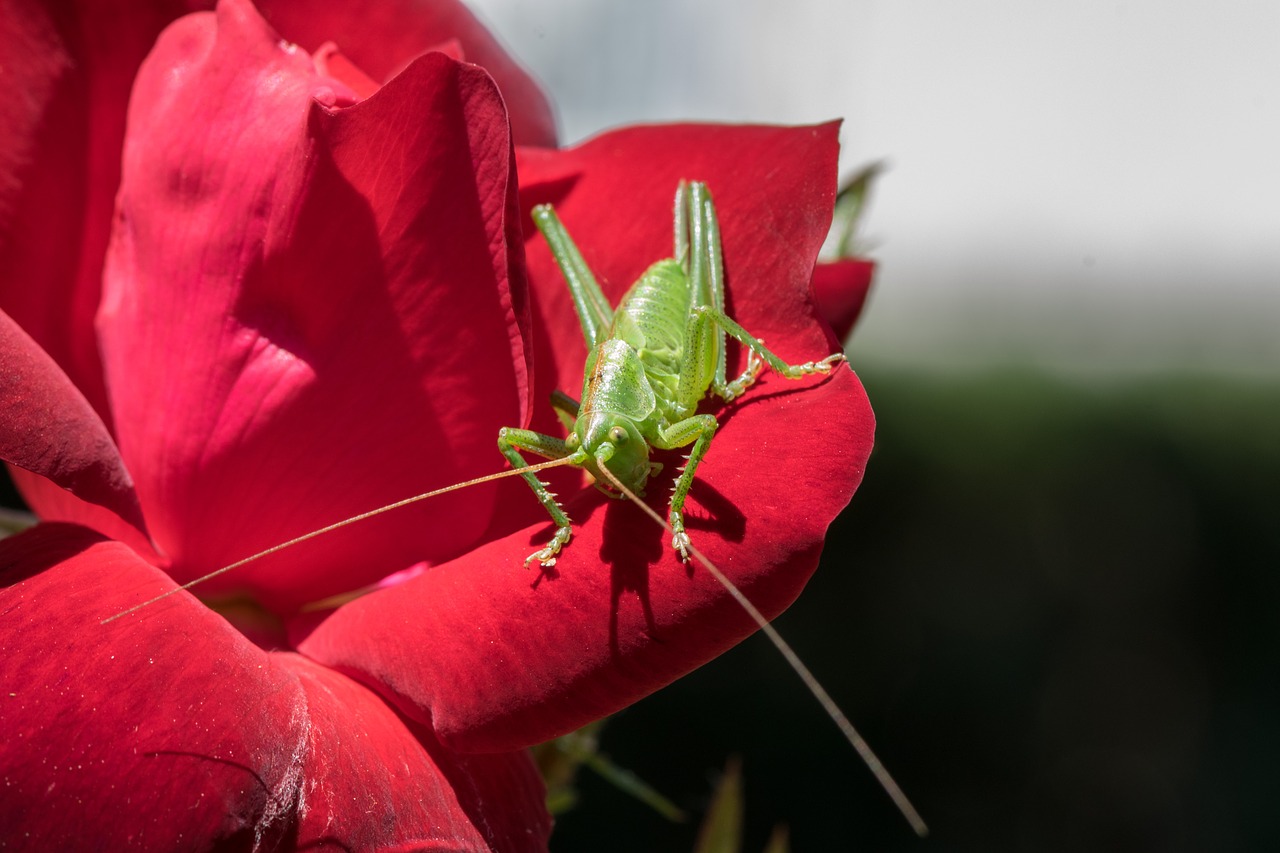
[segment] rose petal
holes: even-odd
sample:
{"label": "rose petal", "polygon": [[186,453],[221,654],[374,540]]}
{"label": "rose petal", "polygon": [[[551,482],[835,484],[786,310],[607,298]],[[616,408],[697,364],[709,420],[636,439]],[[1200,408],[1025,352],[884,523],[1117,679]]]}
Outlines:
{"label": "rose petal", "polygon": [[469,756],[453,753],[438,744],[426,728],[401,718],[371,692],[347,678],[294,654],[275,656],[295,676],[306,695],[314,760],[308,762],[305,810],[300,815],[297,847],[339,841],[348,850],[421,849],[545,850],[551,827],[542,780],[529,756],[522,751]]}
{"label": "rose petal", "polygon": [[543,849],[549,826],[535,769],[521,752],[467,759],[449,753],[363,688],[292,654],[263,653],[188,595],[182,593],[104,627],[99,620],[172,583],[124,547],[69,525],[45,525],[0,543],[0,613],[0,654],[5,662],[0,707],[1,826],[10,845],[20,849],[80,849],[90,840],[95,849],[207,849],[217,844],[302,849],[333,843],[346,849]]}
{"label": "rose petal", "polygon": [[107,246],[114,198],[119,179],[125,108],[135,71],[162,28],[193,5],[175,0],[144,0],[120,6],[95,2],[48,3],[37,0],[8,0],[0,12],[0,86],[9,94],[0,134],[0,305],[64,368],[101,416],[109,419],[92,321],[99,299],[102,260]]}
{"label": "rose petal", "polygon": [[[108,242],[115,193],[119,183],[125,109],[134,75],[162,29],[184,13],[213,7],[213,0],[137,0],[122,6],[91,1],[51,3],[40,0],[7,0],[0,15],[0,86],[22,96],[10,99],[0,131],[0,264],[0,305],[63,366],[103,418],[110,418],[92,324],[100,293],[102,263]],[[459,2],[359,4],[293,1],[263,5],[289,38],[313,48],[335,37],[351,43],[361,64],[384,80],[430,46],[459,37],[472,60],[484,66],[497,78],[515,117],[517,137],[528,144],[555,145],[554,118],[543,93]]]}
{"label": "rose petal", "polygon": [[330,0],[268,0],[259,4],[267,20],[288,38],[312,51],[331,39],[353,61],[374,79],[388,80],[414,58],[444,42],[457,40],[466,59],[483,67],[495,78],[509,111],[514,139],[521,144],[551,146],[556,144],[555,123],[550,104],[534,80],[519,66],[461,2],[446,0],[423,3],[419,0],[381,0],[376,3],[335,3]]}
{"label": "rose petal", "polygon": [[861,258],[847,258],[819,264],[815,267],[812,284],[816,302],[823,317],[832,327],[838,338],[843,341],[848,338],[863,308],[872,283],[875,270],[875,262]]}
{"label": "rose petal", "polygon": [[8,316],[0,311],[0,458],[35,474],[93,504],[109,509],[145,538],[145,527],[132,481],[104,424],[83,396],[52,359]]}
{"label": "rose petal", "polygon": [[156,566],[164,567],[168,561],[157,551],[146,533],[134,525],[123,520],[117,513],[97,504],[85,501],[46,478],[18,467],[10,466],[8,472],[15,486],[33,513],[43,521],[69,522],[87,527],[107,537],[127,544],[141,557]]}
{"label": "rose petal", "polygon": [[[282,43],[247,4],[236,0],[212,15],[190,16],[167,31],[139,75],[131,115],[118,217],[99,322],[122,452],[135,477],[151,531],[184,580],[327,524],[428,489],[494,470],[496,429],[522,421],[529,357],[519,322],[526,308],[517,230],[509,137],[501,100],[488,74],[435,53],[419,59],[367,101],[339,110],[315,102],[345,98],[339,84],[316,76],[309,57]],[[225,580],[286,613],[310,601],[362,586],[423,559],[437,559],[463,551],[488,524],[493,493],[471,490],[423,508],[400,512],[239,570]]]}
{"label": "rose petal", "polygon": [[[522,560],[549,532],[545,519],[413,580],[343,606],[298,644],[301,652],[369,682],[457,749],[504,749],[545,739],[617,710],[710,659],[752,632],[754,624],[703,569],[681,566],[662,531],[626,503],[607,502],[592,490],[568,504],[576,534],[549,579],[521,569]],[[523,204],[552,197],[612,300],[651,262],[671,253],[671,202],[681,177],[708,180],[723,222],[729,312],[789,361],[806,361],[834,352],[839,344],[815,315],[808,288],[814,260],[828,229],[835,186],[835,127],[797,129],[700,127],[638,128],[607,135],[564,154],[547,154],[522,186]],[[721,427],[698,473],[687,508],[694,542],[771,618],[792,602],[815,567],[827,527],[858,486],[871,447],[874,421],[864,393],[854,374],[842,366],[830,377],[791,382],[767,373],[741,400],[719,411]],[[528,251],[539,333],[555,347],[552,381],[577,391],[584,349],[578,324],[544,248]],[[668,477],[650,488],[651,504],[664,508],[678,454],[667,455]],[[540,390],[548,361],[539,349]],[[537,503],[525,488],[524,506]]]}

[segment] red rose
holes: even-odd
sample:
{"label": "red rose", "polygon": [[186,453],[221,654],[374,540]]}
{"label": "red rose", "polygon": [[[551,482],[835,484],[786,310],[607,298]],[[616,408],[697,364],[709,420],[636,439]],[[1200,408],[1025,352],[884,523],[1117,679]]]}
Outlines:
{"label": "red rose", "polygon": [[[329,839],[354,847],[441,842],[461,848],[540,849],[550,828],[524,747],[621,708],[711,658],[752,632],[753,624],[705,573],[679,564],[660,530],[631,507],[586,492],[566,504],[577,532],[552,578],[520,567],[550,525],[520,480],[462,491],[344,529],[236,570],[199,590],[204,595],[246,594],[286,625],[292,651],[264,652],[193,597],[182,593],[103,627],[99,621],[180,582],[349,515],[502,467],[494,441],[501,425],[555,430],[546,394],[579,386],[585,349],[560,276],[526,222],[532,204],[553,201],[613,300],[650,262],[670,254],[672,196],[680,178],[707,181],[722,215],[730,313],[792,362],[822,357],[839,345],[816,316],[808,285],[835,197],[836,128],[676,126],[619,130],[574,149],[514,148],[507,110],[489,73],[437,51],[415,59],[380,87],[333,50],[314,57],[280,40],[244,0],[226,0],[216,13],[185,17],[163,33],[133,86],[113,228],[99,282],[83,243],[71,278],[25,261],[28,277],[0,281],[4,304],[71,374],[74,386],[17,326],[3,325],[0,443],[32,505],[48,523],[0,544],[0,653],[5,661],[0,824],[31,835],[31,846],[198,847],[239,840],[293,848]],[[873,420],[857,378],[842,368],[829,379],[794,384],[768,376],[720,416],[722,426],[690,496],[690,530],[695,542],[771,617],[792,602],[816,565],[826,527],[854,492],[870,449]],[[342,607],[317,624],[301,607],[425,562],[431,568]]]}

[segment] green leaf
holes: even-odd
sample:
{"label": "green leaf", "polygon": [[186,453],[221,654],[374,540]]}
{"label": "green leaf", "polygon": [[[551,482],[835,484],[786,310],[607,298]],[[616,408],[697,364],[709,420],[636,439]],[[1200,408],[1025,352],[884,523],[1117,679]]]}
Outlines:
{"label": "green leaf", "polygon": [[38,520],[33,514],[20,510],[5,508],[0,508],[0,538],[19,533],[35,525]]}
{"label": "green leaf", "polygon": [[866,211],[871,185],[885,169],[884,163],[877,162],[868,165],[851,177],[839,191],[836,198],[832,230],[835,248],[835,259],[859,257],[866,253],[857,238],[862,218]]}
{"label": "green leaf", "polygon": [[732,755],[726,763],[725,770],[716,789],[702,826],[694,853],[740,853],[743,817],[743,788],[740,758]]}
{"label": "green leaf", "polygon": [[547,789],[547,808],[553,814],[562,814],[577,804],[578,796],[572,784],[581,765],[588,767],[614,786],[648,806],[670,821],[679,823],[687,820],[687,815],[672,802],[630,771],[615,764],[598,750],[599,734],[606,720],[598,720],[576,731],[533,748],[532,753],[545,781]]}
{"label": "green leaf", "polygon": [[790,853],[788,828],[784,825],[780,824],[775,826],[768,841],[763,853]]}

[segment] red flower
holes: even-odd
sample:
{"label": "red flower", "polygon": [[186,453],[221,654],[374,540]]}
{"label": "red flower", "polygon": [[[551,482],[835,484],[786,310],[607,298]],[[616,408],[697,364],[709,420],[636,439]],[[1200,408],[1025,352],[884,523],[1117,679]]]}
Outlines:
{"label": "red flower", "polygon": [[[722,216],[730,312],[787,360],[813,360],[838,347],[811,304],[808,284],[834,201],[835,128],[659,127],[619,131],[568,151],[521,149],[517,196],[506,110],[486,73],[436,52],[417,59],[378,90],[337,53],[312,58],[280,42],[243,0],[227,0],[217,15],[186,18],[163,34],[135,83],[97,327],[105,378],[83,380],[84,363],[64,360],[107,426],[20,330],[0,325],[10,384],[0,383],[0,444],[39,514],[98,529],[47,524],[0,545],[0,652],[6,662],[0,767],[7,784],[0,824],[33,833],[32,845],[207,846],[220,839],[303,847],[327,838],[355,847],[439,841],[461,847],[540,848],[549,828],[524,747],[621,708],[750,634],[752,623],[705,573],[678,563],[660,531],[633,508],[586,492],[567,504],[577,531],[553,578],[520,569],[524,556],[549,533],[544,513],[520,480],[471,489],[345,529],[230,573],[203,592],[246,592],[290,623],[296,652],[263,652],[190,596],[180,595],[104,627],[100,619],[192,576],[341,518],[502,466],[494,443],[499,426],[557,427],[545,397],[555,387],[577,392],[585,351],[565,290],[540,240],[521,231],[533,203],[553,201],[614,300],[650,262],[670,254],[672,194],[682,177],[708,182]],[[719,416],[722,426],[690,496],[690,534],[769,616],[793,601],[815,566],[827,525],[855,490],[871,446],[872,416],[854,374],[842,368],[826,381],[763,380]],[[318,625],[294,617],[305,603],[364,586],[421,560],[433,565],[419,576],[343,606]],[[55,275],[33,315],[42,341],[79,341],[87,313],[51,317],[72,291]],[[135,796],[125,779],[166,780]]]}
{"label": "red flower", "polygon": [[126,606],[164,581],[162,575],[127,547],[70,525],[44,524],[3,544],[3,629],[0,638],[5,670],[0,718],[6,735],[0,746],[0,822],[10,849],[56,850],[305,849],[330,845],[351,849],[543,850],[549,826],[537,773],[523,752],[467,756],[444,749],[427,727],[398,715],[366,687],[294,653],[264,653],[194,599],[175,597],[154,606],[144,619],[102,628],[102,613]]}
{"label": "red flower", "polygon": [[875,270],[875,262],[865,258],[852,257],[838,259],[818,264],[814,269],[812,283],[815,299],[821,314],[841,340],[846,339],[851,332],[864,306],[872,283]]}

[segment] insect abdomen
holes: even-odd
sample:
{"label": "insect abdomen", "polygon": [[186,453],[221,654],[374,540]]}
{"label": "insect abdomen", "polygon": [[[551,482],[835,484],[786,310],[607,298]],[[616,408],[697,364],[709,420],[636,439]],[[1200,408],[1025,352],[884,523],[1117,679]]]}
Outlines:
{"label": "insect abdomen", "polygon": [[614,314],[612,335],[628,343],[638,354],[650,376],[674,375],[678,373],[684,346],[684,337],[690,309],[690,291],[687,277],[677,261],[668,259],[654,264],[642,275],[623,297]]}

